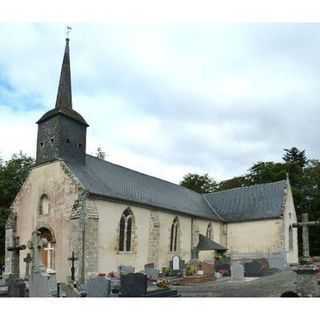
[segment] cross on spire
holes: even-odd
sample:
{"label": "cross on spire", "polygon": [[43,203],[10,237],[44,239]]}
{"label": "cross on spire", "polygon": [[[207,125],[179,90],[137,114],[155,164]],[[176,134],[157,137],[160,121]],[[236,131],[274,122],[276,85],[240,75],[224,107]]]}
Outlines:
{"label": "cross on spire", "polygon": [[56,103],[55,108],[60,110],[67,109],[72,109],[72,98],[71,77],[70,64],[69,41],[69,34],[72,28],[68,27],[67,28],[66,34],[67,33],[65,50],[64,54],[59,83]]}

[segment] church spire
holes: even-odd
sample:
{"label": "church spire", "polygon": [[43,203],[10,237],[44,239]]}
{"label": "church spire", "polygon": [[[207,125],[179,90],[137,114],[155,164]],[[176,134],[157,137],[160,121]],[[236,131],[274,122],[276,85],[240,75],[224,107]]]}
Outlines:
{"label": "church spire", "polygon": [[67,109],[72,109],[72,99],[71,78],[70,64],[69,43],[69,39],[67,36],[66,41],[66,43],[63,61],[61,71],[59,84],[56,103],[55,108],[60,110]]}

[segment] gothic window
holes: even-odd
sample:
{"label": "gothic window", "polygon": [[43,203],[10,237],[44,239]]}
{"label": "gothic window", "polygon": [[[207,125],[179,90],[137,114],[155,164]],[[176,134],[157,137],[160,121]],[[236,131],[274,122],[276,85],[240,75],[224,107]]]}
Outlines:
{"label": "gothic window", "polygon": [[45,239],[47,244],[42,248],[40,252],[43,265],[44,265],[47,271],[51,271],[55,270],[55,242],[52,233],[46,228],[40,228],[39,230],[41,239]]}
{"label": "gothic window", "polygon": [[123,213],[120,220],[119,242],[119,251],[122,252],[130,252],[132,249],[132,237],[133,219],[133,215],[132,211],[128,208]]}
{"label": "gothic window", "polygon": [[289,228],[289,250],[293,250],[293,229],[291,225]]}
{"label": "gothic window", "polygon": [[206,235],[207,239],[208,237],[211,241],[213,237],[213,234],[212,223],[210,222],[207,227]]}
{"label": "gothic window", "polygon": [[39,212],[40,215],[45,215],[49,214],[49,200],[47,195],[45,194],[43,194],[40,199]]}
{"label": "gothic window", "polygon": [[171,227],[170,242],[170,250],[171,252],[175,252],[177,250],[178,232],[178,219],[179,218],[175,217]]}

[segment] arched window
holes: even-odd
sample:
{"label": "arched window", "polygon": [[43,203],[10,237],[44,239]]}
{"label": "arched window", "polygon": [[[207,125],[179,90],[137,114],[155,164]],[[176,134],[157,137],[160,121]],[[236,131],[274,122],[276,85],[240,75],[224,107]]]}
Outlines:
{"label": "arched window", "polygon": [[45,239],[47,241],[47,245],[43,248],[41,250],[41,254],[42,262],[48,272],[49,271],[55,270],[55,241],[51,231],[46,228],[41,228],[38,230],[40,233],[40,237],[41,239]]}
{"label": "arched window", "polygon": [[122,252],[130,252],[132,249],[132,237],[133,219],[133,215],[132,211],[128,208],[123,213],[120,220],[120,224],[119,245],[119,251]]}
{"label": "arched window", "polygon": [[210,222],[207,227],[206,235],[207,239],[208,237],[211,241],[213,237],[213,234],[212,223]]}
{"label": "arched window", "polygon": [[289,228],[289,249],[290,251],[293,250],[293,229],[291,225]]}
{"label": "arched window", "polygon": [[175,217],[172,224],[171,228],[170,241],[170,250],[171,252],[175,252],[177,250],[178,226],[178,219],[179,218]]}
{"label": "arched window", "polygon": [[39,210],[39,214],[41,215],[45,215],[49,214],[49,199],[47,195],[45,194],[43,194],[40,199]]}

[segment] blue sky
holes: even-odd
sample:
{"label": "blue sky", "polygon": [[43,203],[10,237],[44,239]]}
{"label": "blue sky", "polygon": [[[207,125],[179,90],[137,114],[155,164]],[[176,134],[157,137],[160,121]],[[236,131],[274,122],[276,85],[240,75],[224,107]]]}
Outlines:
{"label": "blue sky", "polygon": [[[306,150],[309,157],[320,158],[318,138],[319,134],[320,76],[320,24],[203,24],[123,25],[73,24],[70,46],[74,108],[82,114],[89,124],[87,152],[93,154],[99,145],[107,154],[107,160],[175,182],[180,181],[183,175],[189,172],[206,173],[218,180],[229,178],[244,173],[256,161],[280,161],[283,149],[293,146]],[[0,155],[5,158],[20,150],[35,156],[36,122],[44,112],[54,107],[64,46],[64,24],[24,24],[2,23],[0,29]]]}

